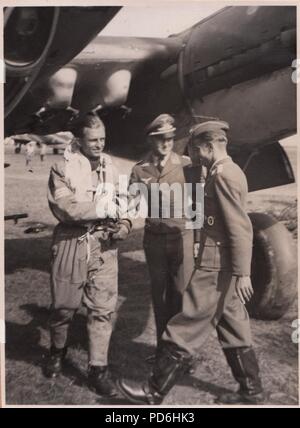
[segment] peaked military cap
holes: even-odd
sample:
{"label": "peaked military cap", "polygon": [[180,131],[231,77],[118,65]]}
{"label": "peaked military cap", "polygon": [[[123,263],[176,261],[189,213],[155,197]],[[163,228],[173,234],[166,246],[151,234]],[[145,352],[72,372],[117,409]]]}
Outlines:
{"label": "peaked military cap", "polygon": [[208,132],[217,131],[215,132],[222,131],[224,132],[229,130],[229,125],[228,123],[224,121],[214,120],[210,120],[201,123],[195,124],[190,130],[190,134],[192,137],[196,137],[203,133]]}
{"label": "peaked military cap", "polygon": [[168,114],[161,114],[150,123],[146,128],[146,132],[149,136],[156,135],[161,135],[166,134],[172,137],[175,135],[175,131],[176,129],[174,125],[175,121],[173,117]]}

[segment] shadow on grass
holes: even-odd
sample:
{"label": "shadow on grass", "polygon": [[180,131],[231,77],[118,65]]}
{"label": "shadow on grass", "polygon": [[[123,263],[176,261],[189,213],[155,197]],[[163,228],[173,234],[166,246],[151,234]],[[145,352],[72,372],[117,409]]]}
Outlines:
{"label": "shadow on grass", "polygon": [[46,272],[50,272],[50,251],[52,235],[49,235],[42,237],[18,239],[5,239],[5,274],[11,274],[20,269],[31,269]]}
{"label": "shadow on grass", "polygon": [[[151,369],[145,359],[155,351],[154,342],[155,330],[146,329],[151,311],[151,301],[148,271],[142,255],[142,230],[134,230],[127,240],[120,243],[119,268],[119,292],[121,304],[117,312],[111,344],[109,359],[115,377],[124,377],[138,381],[145,381]],[[47,350],[42,344],[42,330],[48,331],[49,309],[30,303],[20,305],[16,310],[20,309],[30,316],[31,321],[27,324],[8,321],[6,325],[7,333],[6,356],[9,360],[22,361],[41,369]],[[20,269],[26,268],[41,271],[48,271],[51,240],[51,235],[43,237],[11,240],[6,241],[6,273],[10,274]],[[70,351],[63,373],[68,378],[72,379],[72,383],[85,389],[87,385],[86,368],[82,362],[85,358],[87,347],[86,316],[79,311],[75,316],[70,331],[69,341]],[[217,395],[228,390],[199,380],[195,377],[187,375],[180,381],[180,385],[189,386]],[[113,399],[106,399],[99,397],[99,404],[113,404],[118,405],[129,404],[126,400],[118,397]],[[141,251],[135,259],[134,251]],[[142,340],[137,339],[142,335]],[[37,292],[43,293],[43,289]]]}
{"label": "shadow on grass", "polygon": [[22,361],[38,366],[41,364],[42,356],[46,350],[40,344],[41,335],[40,328],[46,328],[48,317],[48,309],[29,304],[20,306],[20,309],[25,310],[33,319],[27,324],[20,324],[6,321],[6,344],[5,348],[6,354],[6,358],[11,360]]}
{"label": "shadow on grass", "polygon": [[[41,333],[40,329],[46,329],[48,321],[49,313],[48,309],[36,305],[29,304],[19,307],[33,318],[28,324],[24,325],[8,322],[6,326],[7,330],[6,357],[11,360],[20,361],[42,368],[43,358],[47,354],[47,349],[40,345],[41,337]],[[124,377],[129,379],[133,379],[138,382],[143,382],[149,375],[151,368],[144,359],[154,351],[154,347],[145,343],[141,343],[128,340],[130,333],[127,325],[126,329],[115,329],[113,336],[110,354],[110,361],[115,378]],[[87,339],[86,337],[85,316],[81,314],[76,314],[72,326],[70,334],[70,348],[86,350]],[[72,380],[73,384],[83,388],[87,388],[87,380],[86,369],[82,367],[68,355],[62,375]],[[216,396],[229,390],[203,381],[192,375],[186,375],[180,380],[179,385],[195,388]],[[113,398],[105,398],[101,397],[97,398],[97,403],[103,405],[107,404],[114,405],[130,404],[121,394],[117,397]]]}
{"label": "shadow on grass", "polygon": [[[144,363],[144,359],[155,350],[152,346],[145,343],[134,343],[135,338],[143,334],[149,318],[151,305],[150,290],[146,264],[140,256],[138,261],[128,256],[127,252],[142,251],[142,230],[134,230],[127,241],[120,243],[119,268],[119,292],[121,304],[117,312],[111,344],[109,360],[113,367],[113,372],[118,376],[126,373],[130,378],[143,379],[148,368]],[[25,304],[21,292],[16,301],[21,303],[15,309],[14,320],[19,311],[24,311],[32,320],[26,324],[17,321],[11,322],[7,315],[6,332],[7,337],[6,350],[6,358],[11,361],[22,361],[33,366],[41,368],[48,351],[42,343],[45,343],[43,330],[48,332],[49,309],[30,302]],[[47,272],[49,268],[49,261],[51,242],[51,235],[48,236],[24,239],[6,240],[6,274],[11,274],[22,269],[27,269]],[[82,358],[81,354],[78,363],[73,356],[87,351],[86,316],[79,311],[75,316],[71,326],[69,338],[70,350],[76,351],[69,353],[63,374],[74,381],[74,384],[82,386],[86,385],[86,367],[82,368]],[[43,289],[36,289],[35,300],[39,301],[39,293],[43,293]],[[29,287],[34,288],[35,284],[34,273],[33,280]]]}
{"label": "shadow on grass", "polygon": [[193,388],[195,388],[203,392],[208,393],[217,397],[224,393],[232,392],[232,390],[222,387],[218,386],[217,384],[213,384],[209,382],[203,381],[195,376],[189,375],[185,375],[178,383],[178,385],[187,386]]}
{"label": "shadow on grass", "polygon": [[[40,344],[41,340],[41,329],[48,330],[48,323],[50,312],[48,308],[39,306],[34,304],[25,304],[20,306],[20,309],[24,311],[32,318],[30,322],[26,324],[20,324],[6,321],[6,358],[18,361],[23,361],[37,366],[41,365],[44,356],[48,350]],[[86,349],[86,341],[85,318],[82,314],[76,314],[73,321],[70,333],[70,347]]]}
{"label": "shadow on grass", "polygon": [[[48,349],[41,345],[41,329],[48,330],[49,309],[31,304],[20,305],[20,309],[24,311],[33,318],[28,324],[22,324],[6,321],[6,358],[11,361],[22,361],[34,366],[42,368]],[[125,374],[131,377],[138,379],[144,378],[145,372],[148,368],[144,360],[154,349],[150,345],[132,342],[130,335],[137,330],[132,328],[129,322],[126,327],[118,330],[118,321],[113,334],[109,360],[112,367],[112,371],[118,376]],[[86,316],[78,313],[75,316],[71,326],[69,338],[69,348],[87,352]],[[63,374],[75,380],[75,384],[81,386],[86,384],[86,370],[84,370],[69,356],[67,359]],[[127,316],[121,311],[126,311],[126,301],[121,307],[120,313],[123,318]]]}

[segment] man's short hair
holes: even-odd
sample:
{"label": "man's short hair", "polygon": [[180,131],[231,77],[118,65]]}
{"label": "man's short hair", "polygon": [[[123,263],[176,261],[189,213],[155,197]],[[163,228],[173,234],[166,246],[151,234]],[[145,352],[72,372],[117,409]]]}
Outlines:
{"label": "man's short hair", "polygon": [[101,127],[105,128],[104,124],[97,114],[91,113],[89,113],[77,121],[76,122],[72,127],[71,131],[75,137],[79,138],[83,137],[83,129],[86,128],[94,129],[97,128],[101,128]]}

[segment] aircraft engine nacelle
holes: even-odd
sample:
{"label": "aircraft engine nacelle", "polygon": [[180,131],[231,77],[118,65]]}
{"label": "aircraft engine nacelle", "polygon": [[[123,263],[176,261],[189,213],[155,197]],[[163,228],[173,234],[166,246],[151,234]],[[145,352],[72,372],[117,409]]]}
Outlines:
{"label": "aircraft engine nacelle", "polygon": [[72,102],[72,107],[79,110],[83,113],[90,111],[99,111],[106,108],[119,107],[126,102],[131,81],[131,70],[124,68],[117,68],[107,71],[101,70],[96,67],[93,69],[87,69],[75,63],[78,68],[78,81]]}
{"label": "aircraft engine nacelle", "polygon": [[[295,181],[293,173],[286,155],[277,142],[294,134],[297,130],[297,108],[296,85],[292,78],[293,72],[292,64],[296,56],[296,8],[291,6],[268,6],[254,7],[238,6],[225,8],[193,27],[189,33],[185,34],[185,46],[180,55],[178,66],[178,73],[181,91],[185,98],[185,109],[182,113],[186,120],[178,136],[184,146],[189,127],[203,117],[210,118],[217,117],[228,122],[230,126],[229,137],[229,153],[245,172],[247,177],[250,191],[287,184]],[[178,115],[180,124],[184,122]]]}
{"label": "aircraft engine nacelle", "polygon": [[45,60],[56,30],[59,12],[59,8],[47,7],[13,7],[15,8],[5,8],[4,15],[5,28],[4,33],[4,53],[6,77],[5,92],[5,116],[7,116],[15,107],[31,85],[42,66]]}
{"label": "aircraft engine nacelle", "polygon": [[230,139],[232,144],[243,148],[247,143],[252,146],[280,140],[296,133],[296,86],[292,79],[292,63],[296,56],[296,7],[272,7],[268,6],[254,7],[238,6],[225,8],[192,28],[185,41],[186,45],[181,54],[179,64],[180,82],[191,113],[195,121],[201,116],[220,117],[231,124]]}
{"label": "aircraft engine nacelle", "polygon": [[55,109],[62,109],[67,108],[71,105],[74,89],[76,83],[77,77],[77,72],[74,68],[70,67],[64,67],[56,72],[56,73],[49,78],[47,90],[47,107]]}
{"label": "aircraft engine nacelle", "polygon": [[188,37],[182,57],[182,65],[183,83],[188,96],[192,101],[198,98],[203,98],[224,88],[229,89],[242,82],[250,80],[286,67],[290,67],[296,55],[296,7],[272,7],[268,6],[254,7],[238,6],[223,9],[208,19],[201,22],[192,29]]}

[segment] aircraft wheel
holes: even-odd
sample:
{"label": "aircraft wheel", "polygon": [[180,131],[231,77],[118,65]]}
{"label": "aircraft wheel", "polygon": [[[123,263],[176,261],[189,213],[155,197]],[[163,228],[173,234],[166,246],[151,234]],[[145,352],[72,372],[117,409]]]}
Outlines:
{"label": "aircraft wheel", "polygon": [[283,316],[296,297],[297,291],[297,265],[296,248],[291,235],[285,227],[285,226],[270,216],[262,213],[250,213],[249,216],[253,225],[254,235],[251,275],[254,292],[253,296],[247,307],[250,316],[254,318],[268,320],[276,320]]}

